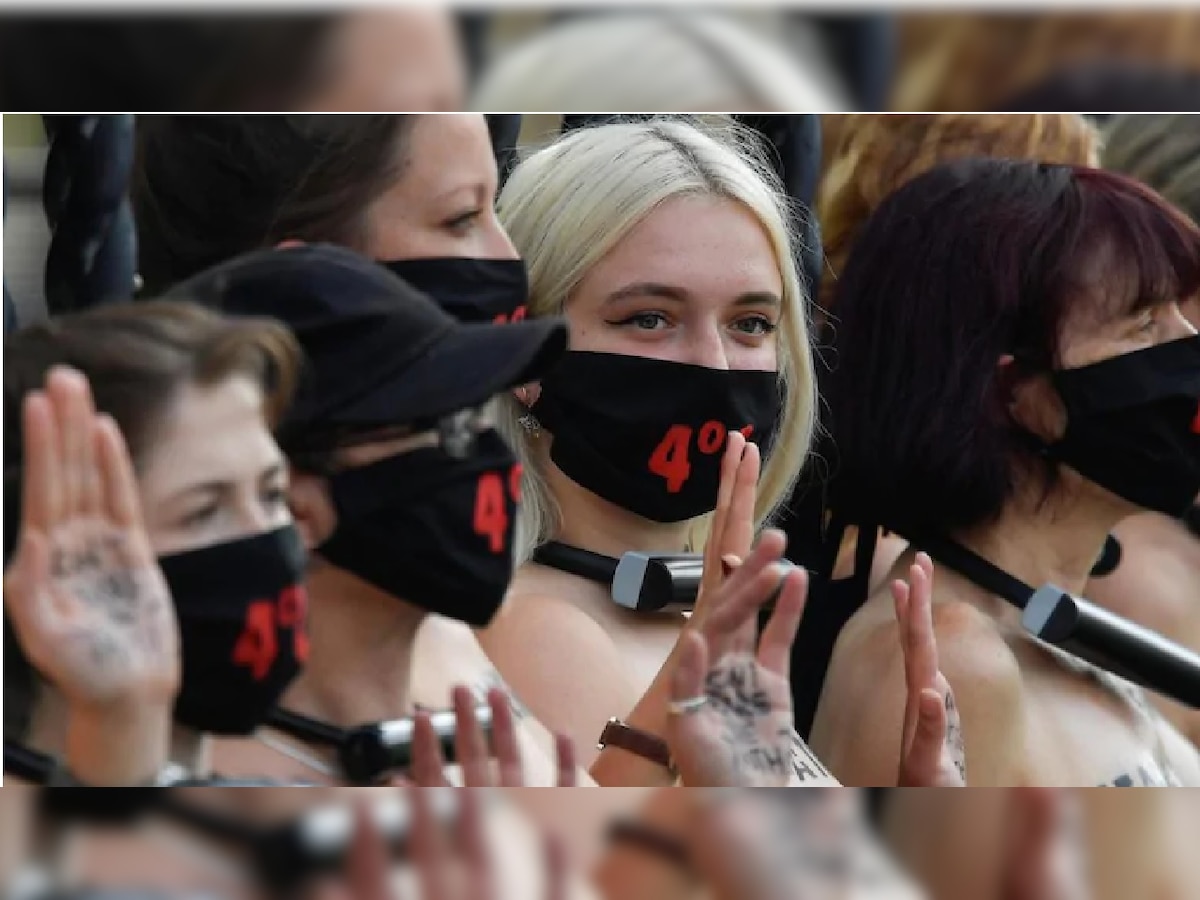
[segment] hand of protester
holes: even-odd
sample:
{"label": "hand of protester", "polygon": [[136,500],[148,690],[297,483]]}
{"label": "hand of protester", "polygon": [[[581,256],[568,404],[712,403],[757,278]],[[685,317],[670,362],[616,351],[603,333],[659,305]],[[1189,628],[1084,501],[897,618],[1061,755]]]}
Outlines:
{"label": "hand of protester", "polygon": [[[487,698],[492,718],[490,749],[487,737],[476,719],[474,694],[466,686],[457,686],[452,695],[456,718],[455,753],[466,787],[524,787],[525,778],[511,703],[506,693],[498,688],[489,690]],[[414,718],[411,781],[417,785],[428,787],[451,785],[445,774],[446,765],[439,740],[427,712],[418,711]],[[574,746],[568,737],[557,736],[556,741],[558,788],[576,785],[576,766]],[[492,751],[494,751],[496,766],[493,774]]]}
{"label": "hand of protester", "polygon": [[927,554],[920,553],[910,570],[908,582],[897,580],[891,585],[904,658],[907,691],[898,784],[902,787],[966,787],[965,747],[960,716],[951,687],[940,670],[932,617],[933,563]]}
{"label": "hand of protester", "polygon": [[764,791],[731,791],[690,791],[695,800],[687,840],[690,861],[715,900],[830,900],[852,896],[874,900],[918,900],[924,894],[887,861],[873,834],[865,826],[856,793],[837,790],[808,791],[801,795]]}
{"label": "hand of protester", "polygon": [[739,432],[729,432],[722,463],[716,507],[713,514],[710,533],[705,547],[702,579],[698,597],[687,627],[700,627],[716,604],[718,591],[726,576],[746,558],[753,547],[755,526],[755,506],[761,465],[759,449]]}
{"label": "hand of protester", "polygon": [[[447,828],[433,810],[431,793],[417,786],[408,790],[405,798],[412,811],[407,859],[421,900],[496,900],[503,896],[502,875],[492,856],[486,832],[481,792],[474,790],[455,791],[455,800],[459,807],[454,828]],[[394,888],[393,869],[387,847],[366,804],[356,805],[355,834],[341,879],[325,882],[312,900],[406,900],[410,893]],[[545,900],[565,900],[568,894],[569,872],[562,846],[549,838],[543,842],[542,870]]]}
{"label": "hand of protester", "polygon": [[1015,788],[1023,805],[1023,813],[1009,843],[1000,900],[1090,900],[1085,850],[1085,842],[1080,825],[1080,797],[1065,791],[1045,788]]}
{"label": "hand of protester", "polygon": [[25,400],[22,518],[18,549],[5,577],[6,608],[22,648],[35,668],[61,692],[69,708],[67,762],[74,776],[88,783],[128,783],[127,778],[154,775],[164,760],[173,704],[180,682],[179,632],[171,598],[142,524],[136,481],[124,440],[112,418],[96,414],[87,380],[74,371],[58,368],[49,373],[45,390],[32,392]]}
{"label": "hand of protester", "polygon": [[757,613],[777,589],[783,572],[777,563],[785,541],[779,532],[768,532],[746,561],[712,596],[714,604],[704,624],[684,634],[671,686],[672,711],[665,736],[684,783],[691,786],[786,786],[792,777],[793,713],[789,678],[790,652],[803,611],[808,579],[803,569],[788,572],[769,622],[759,641],[756,632]]}

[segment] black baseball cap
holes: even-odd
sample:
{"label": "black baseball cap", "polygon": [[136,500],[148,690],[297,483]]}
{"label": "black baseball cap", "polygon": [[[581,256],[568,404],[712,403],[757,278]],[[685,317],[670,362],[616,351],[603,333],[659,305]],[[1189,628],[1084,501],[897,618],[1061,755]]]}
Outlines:
{"label": "black baseball cap", "polygon": [[306,356],[305,373],[293,405],[279,432],[284,446],[312,431],[372,429],[435,420],[482,404],[499,393],[539,379],[567,349],[567,327],[560,317],[547,317],[509,324],[462,324],[443,311],[433,300],[373,261],[344,248],[323,243],[251,252],[208,270],[174,287],[167,297],[199,303],[230,316],[270,317],[290,327]]}

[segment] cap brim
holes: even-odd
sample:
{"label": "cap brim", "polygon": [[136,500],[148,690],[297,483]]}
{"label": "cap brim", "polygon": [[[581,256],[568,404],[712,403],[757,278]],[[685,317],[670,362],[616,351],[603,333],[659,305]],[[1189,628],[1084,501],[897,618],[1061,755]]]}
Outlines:
{"label": "cap brim", "polygon": [[339,417],[376,425],[442,417],[460,410],[481,405],[497,394],[540,379],[557,361],[567,348],[568,328],[562,319],[550,317],[503,325],[485,324],[461,325],[431,347],[429,351],[391,379],[357,401]]}

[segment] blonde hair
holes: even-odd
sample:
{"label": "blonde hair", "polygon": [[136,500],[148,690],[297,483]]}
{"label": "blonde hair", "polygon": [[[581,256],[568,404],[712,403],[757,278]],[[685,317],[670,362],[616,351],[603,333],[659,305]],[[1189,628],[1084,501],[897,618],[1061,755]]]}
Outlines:
{"label": "blonde hair", "polygon": [[[795,262],[797,242],[789,202],[755,137],[735,125],[703,128],[676,118],[642,122],[608,124],[572,132],[524,161],[512,173],[497,203],[500,218],[528,267],[530,284],[529,315],[559,315],[586,274],[634,228],[665,201],[682,196],[724,197],[742,204],[756,216],[768,236],[777,259],[783,285],[783,311],[779,325],[779,374],[785,403],[778,438],[764,466],[756,508],[756,523],[761,526],[788,496],[807,455],[815,427],[816,390],[807,319],[807,301]],[[548,486],[529,434],[518,423],[528,411],[510,396],[503,402],[499,425],[521,458],[525,472],[516,541],[518,565],[554,534],[560,523],[560,512]],[[711,515],[694,520],[689,540],[692,547],[703,546]]]}
{"label": "blonde hair", "polygon": [[1100,134],[1084,117],[1073,114],[953,114],[897,115],[864,114],[838,117],[838,137],[819,189],[817,207],[822,228],[823,249],[834,277],[821,280],[821,307],[830,310],[838,279],[861,227],[884,199],[909,181],[943,162],[970,157],[1010,158],[1062,164],[1098,166],[1100,158]]}
{"label": "blonde hair", "polygon": [[510,49],[485,71],[471,106],[479,110],[517,109],[529,112],[712,112],[731,109],[746,111],[827,111],[845,109],[849,102],[815,33],[800,32],[795,35],[805,46],[788,54],[780,44],[727,14],[666,11],[610,13],[555,25]]}

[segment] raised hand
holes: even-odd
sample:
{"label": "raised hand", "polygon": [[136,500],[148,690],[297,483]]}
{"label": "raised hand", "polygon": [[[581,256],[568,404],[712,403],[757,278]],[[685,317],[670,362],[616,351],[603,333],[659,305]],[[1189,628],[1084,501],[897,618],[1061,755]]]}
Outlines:
{"label": "raised hand", "polygon": [[[770,620],[758,641],[755,626],[757,612],[776,591],[784,571],[776,564],[785,542],[781,533],[769,531],[739,569],[713,595],[717,601],[703,625],[684,634],[671,688],[671,710],[666,737],[684,783],[691,786],[787,786],[799,772],[792,751],[796,745],[789,678],[790,651],[803,613],[808,578],[802,569],[787,573]],[[814,778],[818,775],[806,763],[801,763]]]}
{"label": "raised hand", "polygon": [[961,720],[950,685],[940,670],[932,617],[933,564],[928,555],[921,552],[910,570],[908,582],[897,580],[891,586],[904,657],[907,692],[898,785],[904,787],[966,787],[966,761]]}
{"label": "raised hand", "polygon": [[[524,773],[511,701],[504,691],[495,688],[488,691],[487,699],[492,718],[491,747],[476,718],[474,696],[469,688],[459,685],[452,693],[456,719],[455,752],[466,787],[524,787]],[[437,735],[427,712],[418,711],[414,719],[411,779],[416,785],[428,787],[451,786],[445,774],[446,764]],[[557,736],[556,749],[559,787],[576,786],[576,763],[573,743],[567,737]],[[496,770],[493,774],[493,750]]]}
{"label": "raised hand", "polygon": [[[34,667],[63,694],[69,709],[68,758],[72,757],[72,742],[87,744],[118,727],[126,730],[130,739],[145,725],[155,732],[155,741],[165,741],[180,676],[179,634],[172,601],[144,529],[133,468],[120,431],[110,417],[96,414],[87,380],[75,371],[59,368],[49,374],[45,390],[30,393],[24,403],[24,460],[21,528],[17,552],[5,575],[5,605],[21,646]],[[101,763],[93,775],[107,782],[125,767],[121,760],[111,760],[115,768]],[[145,717],[157,717],[152,728]],[[86,777],[71,764],[76,777]]]}
{"label": "raised hand", "polygon": [[754,514],[761,464],[758,446],[747,441],[741,433],[734,431],[729,434],[722,464],[717,501],[705,550],[702,583],[690,624],[701,625],[716,602],[716,595],[727,573],[747,557],[753,546],[755,525]]}

